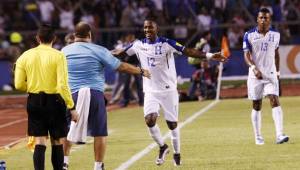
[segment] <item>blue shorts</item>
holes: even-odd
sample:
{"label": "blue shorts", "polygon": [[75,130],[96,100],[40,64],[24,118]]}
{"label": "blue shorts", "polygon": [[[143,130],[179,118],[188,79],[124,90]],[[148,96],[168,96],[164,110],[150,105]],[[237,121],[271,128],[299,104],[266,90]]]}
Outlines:
{"label": "blue shorts", "polygon": [[[105,105],[105,101],[103,92],[96,90],[91,89],[90,91],[91,93],[91,97],[89,113],[88,122],[88,133],[87,131],[88,136],[94,136],[92,137],[99,136],[106,136],[108,135],[107,128],[107,114]],[[76,106],[77,101],[78,93],[78,92],[72,94],[73,99]],[[68,122],[70,122],[70,115],[67,115],[68,118]]]}

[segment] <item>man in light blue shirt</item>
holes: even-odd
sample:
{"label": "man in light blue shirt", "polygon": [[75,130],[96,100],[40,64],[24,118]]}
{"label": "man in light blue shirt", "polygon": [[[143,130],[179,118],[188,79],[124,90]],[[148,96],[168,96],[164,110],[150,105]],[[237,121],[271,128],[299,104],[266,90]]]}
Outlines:
{"label": "man in light blue shirt", "polygon": [[107,125],[107,118],[104,99],[104,85],[105,81],[104,74],[104,68],[109,67],[120,72],[124,72],[132,74],[141,74],[150,79],[150,75],[149,71],[123,62],[116,58],[104,47],[91,43],[91,29],[88,24],[81,22],[75,26],[75,42],[63,48],[62,51],[67,58],[69,78],[69,82],[74,102],[77,103],[78,91],[82,88],[86,87],[90,88],[90,103],[88,121],[88,135],[94,137],[94,143],[95,161],[94,170],[102,170],[104,167],[103,161],[106,147]]}

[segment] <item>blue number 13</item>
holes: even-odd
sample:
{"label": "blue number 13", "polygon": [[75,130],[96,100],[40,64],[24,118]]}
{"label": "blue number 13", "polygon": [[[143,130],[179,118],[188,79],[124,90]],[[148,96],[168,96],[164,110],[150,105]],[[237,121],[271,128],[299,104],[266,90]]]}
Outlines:
{"label": "blue number 13", "polygon": [[267,51],[268,47],[268,43],[261,43],[261,51]]}

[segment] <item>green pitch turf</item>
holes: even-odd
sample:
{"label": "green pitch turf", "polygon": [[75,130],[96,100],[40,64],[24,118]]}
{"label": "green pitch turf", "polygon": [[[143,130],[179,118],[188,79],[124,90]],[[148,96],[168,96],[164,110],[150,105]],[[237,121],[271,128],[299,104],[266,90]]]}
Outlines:
{"label": "green pitch turf", "polygon": [[[271,111],[268,100],[264,99],[262,114],[262,133],[265,139],[265,145],[261,146],[255,146],[250,118],[251,102],[245,99],[222,100],[209,110],[189,124],[184,127],[181,131],[181,141],[182,165],[176,169],[197,170],[296,170],[300,169],[300,106],[300,97],[282,97],[280,100],[284,113],[284,132],[291,137],[288,143],[280,145],[275,144],[275,128],[273,123]],[[108,113],[109,121],[108,125],[111,133],[108,138],[108,145],[105,160],[106,169],[110,170],[118,167],[132,156],[139,152],[153,142],[149,135],[143,120],[142,108],[128,108]],[[33,169],[32,160],[32,153],[24,147],[26,143],[21,143],[12,149],[0,151],[0,159],[5,161],[9,170],[28,170]],[[78,147],[71,153],[70,162],[70,170],[89,170],[93,169],[93,144],[89,143]],[[167,161],[161,166],[156,166],[155,161],[158,151],[157,147],[129,167],[130,170],[170,170],[175,168],[172,161],[172,153],[167,156]],[[180,121],[182,122],[194,113],[208,105],[211,101],[203,102],[180,103]],[[167,131],[167,127],[162,117],[160,117],[158,123],[164,135]],[[46,158],[46,169],[52,169],[50,162],[50,147],[48,147]],[[171,147],[170,139],[166,139],[166,143]]]}

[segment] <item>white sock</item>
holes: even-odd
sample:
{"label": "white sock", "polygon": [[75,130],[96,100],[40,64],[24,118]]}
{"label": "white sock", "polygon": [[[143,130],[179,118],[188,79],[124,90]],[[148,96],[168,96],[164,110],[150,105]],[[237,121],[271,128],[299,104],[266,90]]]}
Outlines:
{"label": "white sock", "polygon": [[261,111],[257,111],[253,109],[252,108],[251,116],[252,124],[255,136],[256,137],[261,136]]}
{"label": "white sock", "polygon": [[95,162],[94,165],[94,170],[102,170],[102,167],[101,167],[103,163],[101,162]]}
{"label": "white sock", "polygon": [[172,130],[171,131],[171,141],[174,151],[174,153],[180,153],[180,132],[178,127]]}
{"label": "white sock", "polygon": [[69,164],[69,156],[64,156],[64,163]]}
{"label": "white sock", "polygon": [[156,125],[150,128],[148,128],[149,130],[149,132],[154,141],[160,146],[163,146],[164,144],[164,142],[162,138],[160,130],[157,124]]}
{"label": "white sock", "polygon": [[277,137],[281,135],[283,135],[283,113],[281,107],[282,106],[280,106],[272,108],[272,115],[274,122],[276,131],[276,135]]}

